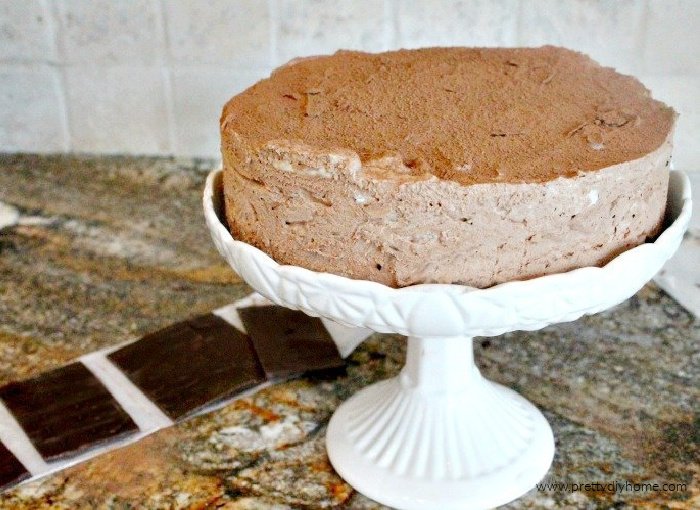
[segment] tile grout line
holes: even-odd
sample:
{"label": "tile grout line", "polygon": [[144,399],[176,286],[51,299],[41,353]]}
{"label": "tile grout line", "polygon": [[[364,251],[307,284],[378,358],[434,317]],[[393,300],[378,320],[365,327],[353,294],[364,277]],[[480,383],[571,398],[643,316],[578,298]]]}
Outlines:
{"label": "tile grout line", "polygon": [[637,60],[636,70],[635,70],[638,75],[645,74],[649,67],[647,64],[647,49],[648,45],[647,36],[649,29],[649,20],[651,12],[651,7],[650,0],[646,0],[643,5],[643,11],[640,25],[637,29],[636,35],[637,39],[635,47]]}
{"label": "tile grout line", "polygon": [[150,433],[163,428],[171,426],[174,422],[154,403],[114,364],[107,358],[104,351],[99,351],[79,357],[79,361],[103,384],[113,397],[132,419],[142,432]]}
{"label": "tile grout line", "polygon": [[168,25],[166,17],[165,10],[162,0],[153,0],[152,4],[157,13],[157,28],[161,35],[160,39],[159,64],[161,79],[161,83],[166,112],[167,131],[168,143],[171,155],[178,153],[179,143],[176,117],[175,112],[174,95],[171,64],[170,59],[170,38],[168,34]]}
{"label": "tile grout line", "polygon": [[42,6],[46,14],[47,22],[46,29],[48,33],[53,51],[53,56],[55,60],[54,70],[55,86],[57,87],[58,105],[61,111],[61,128],[63,132],[63,148],[65,152],[69,152],[74,149],[71,121],[70,116],[67,81],[66,74],[66,60],[65,49],[60,29],[60,12],[61,6],[54,4],[49,5],[45,0],[42,0]]}
{"label": "tile grout line", "polygon": [[24,466],[33,477],[44,473],[48,471],[49,467],[32,443],[30,439],[17,421],[4,404],[0,400],[0,439],[6,447]]}
{"label": "tile grout line", "polygon": [[382,51],[387,51],[393,49],[396,45],[399,22],[393,0],[383,0],[382,10],[383,24],[383,47]]}
{"label": "tile grout line", "polygon": [[275,0],[267,0],[267,5],[269,20],[269,32],[268,36],[269,46],[269,56],[268,54],[269,66],[271,69],[275,69],[278,65],[277,61],[278,45],[278,36],[277,32],[279,27],[278,17],[279,6]]}
{"label": "tile grout line", "polygon": [[525,46],[524,36],[522,36],[523,28],[523,21],[525,6],[525,0],[519,0],[516,7],[515,25],[514,29],[515,33],[515,46],[518,47]]}

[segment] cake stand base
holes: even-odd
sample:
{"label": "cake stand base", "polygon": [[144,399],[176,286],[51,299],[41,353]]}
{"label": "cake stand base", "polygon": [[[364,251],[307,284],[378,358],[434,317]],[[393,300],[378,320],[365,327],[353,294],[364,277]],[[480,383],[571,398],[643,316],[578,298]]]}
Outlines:
{"label": "cake stand base", "polygon": [[331,419],[327,434],[328,455],[335,470],[359,492],[383,504],[405,510],[432,508],[449,509],[486,509],[507,503],[529,491],[544,477],[553,459],[554,445],[552,430],[539,410],[515,392],[483,378],[473,360],[472,338],[466,337],[430,338],[409,337],[406,365],[399,376],[365,388],[340,406]]}

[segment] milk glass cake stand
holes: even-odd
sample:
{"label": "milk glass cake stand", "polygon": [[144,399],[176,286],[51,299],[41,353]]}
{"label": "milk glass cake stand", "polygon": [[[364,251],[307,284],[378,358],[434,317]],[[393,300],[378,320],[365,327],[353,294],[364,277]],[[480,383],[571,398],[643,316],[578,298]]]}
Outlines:
{"label": "milk glass cake stand", "polygon": [[396,289],[375,282],[356,280],[277,263],[257,248],[233,239],[224,222],[221,169],[209,174],[204,194],[205,217],[217,249],[239,275],[258,292],[279,305],[336,321],[343,325],[408,336],[407,361],[399,376],[365,387],[339,407],[332,417],[327,430],[327,451],[334,469],[359,492],[381,503],[401,509],[482,509],[505,504],[530,490],[547,473],[554,455],[553,431],[539,410],[516,392],[483,378],[474,362],[472,346],[473,336],[494,336],[516,330],[535,330],[610,308],[628,298],[648,282],[677,249],[689,222],[691,209],[690,186],[686,176],[674,170],[671,174],[666,228],[656,240],[626,251],[603,267],[588,267],[524,281],[509,282],[485,289],[445,284],[425,284]]}

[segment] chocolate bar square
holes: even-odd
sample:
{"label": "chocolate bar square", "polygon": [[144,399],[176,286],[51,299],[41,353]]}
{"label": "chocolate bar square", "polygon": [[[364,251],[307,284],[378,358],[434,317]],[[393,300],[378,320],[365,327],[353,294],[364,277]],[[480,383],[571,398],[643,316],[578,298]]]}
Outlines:
{"label": "chocolate bar square", "polygon": [[232,396],[241,391],[265,381],[264,374],[248,337],[222,319],[210,313],[193,319],[175,324],[151,334],[110,354],[108,358],[120,368],[127,376],[137,386],[172,419],[179,419],[198,410],[209,403]]}
{"label": "chocolate bar square", "polygon": [[10,383],[0,388],[0,397],[25,431],[40,454],[47,460],[72,454],[100,443],[138,430],[137,426],[97,378],[82,363],[74,363],[27,380]]}
{"label": "chocolate bar square", "polygon": [[0,491],[29,477],[29,473],[18,459],[0,442]]}
{"label": "chocolate bar square", "polygon": [[339,355],[335,344],[320,319],[311,317],[301,312],[278,306],[241,307],[238,311],[242,322],[252,341],[264,370],[268,377],[288,377],[311,372],[330,371],[344,367],[345,363]]}

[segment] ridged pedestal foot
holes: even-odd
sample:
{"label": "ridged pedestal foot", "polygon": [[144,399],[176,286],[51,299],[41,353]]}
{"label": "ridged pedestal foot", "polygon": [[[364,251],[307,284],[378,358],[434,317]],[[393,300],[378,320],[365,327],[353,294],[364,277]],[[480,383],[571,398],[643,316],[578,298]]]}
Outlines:
{"label": "ridged pedestal foot", "polygon": [[554,444],[551,428],[538,409],[513,391],[484,379],[473,362],[471,337],[449,338],[409,338],[407,363],[399,376],[373,385],[359,392],[339,407],[330,422],[327,434],[328,455],[336,471],[359,492],[383,504],[404,510],[421,509],[486,509],[507,503],[527,492],[545,475],[552,461]]}

